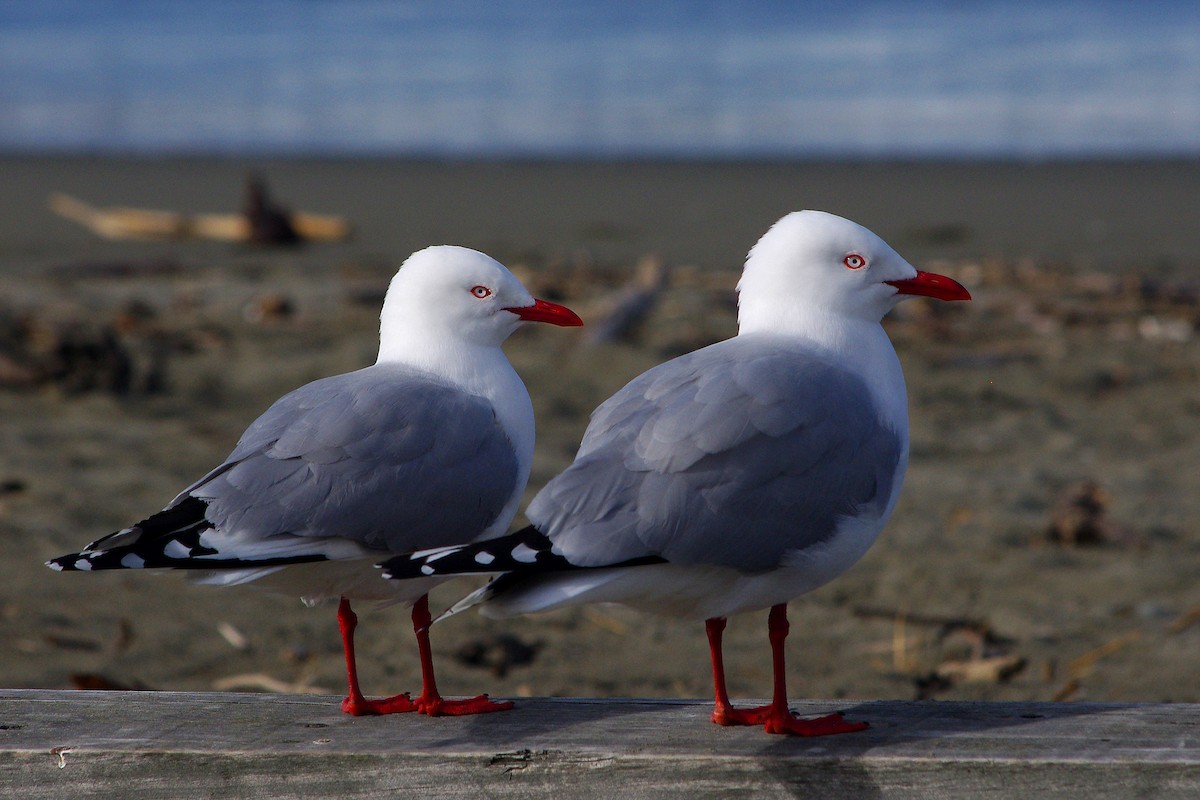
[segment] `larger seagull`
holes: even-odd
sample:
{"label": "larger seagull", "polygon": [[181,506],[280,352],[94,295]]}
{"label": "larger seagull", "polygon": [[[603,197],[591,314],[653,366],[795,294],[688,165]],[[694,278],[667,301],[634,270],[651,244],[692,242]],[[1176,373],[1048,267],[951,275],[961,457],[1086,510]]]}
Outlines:
{"label": "larger seagull", "polygon": [[[510,707],[483,697],[447,701],[438,694],[429,647],[427,593],[436,580],[387,585],[372,565],[391,554],[500,536],[507,530],[529,476],[534,446],[534,416],[528,393],[500,346],[525,321],[577,326],[581,319],[564,306],[535,299],[505,267],[478,251],[441,245],[413,253],[393,278],[382,306],[378,362],[364,369],[315,381],[282,397],[249,427],[226,460],[149,518],[47,563],[56,570],[157,569],[191,570],[201,582],[229,585],[251,582],[312,600],[339,598],[338,617],[345,650],[349,688],[342,710],[355,715],[419,710],[431,714],[471,714]],[[406,695],[366,700],[358,684],[353,642],[357,620],[350,599],[412,604],[423,675],[423,693],[414,701]]]}
{"label": "larger seagull", "polygon": [[[595,410],[574,463],[537,494],[526,513],[533,525],[502,539],[393,558],[384,564],[386,576],[398,579],[488,571],[505,573],[455,608],[481,603],[484,615],[503,616],[590,602],[617,602],[642,609],[706,621],[715,690],[714,723],[763,724],[768,732],[807,735],[842,733],[867,727],[836,714],[816,719],[799,719],[788,709],[784,664],[787,602],[828,582],[854,564],[875,541],[896,503],[908,459],[907,394],[899,361],[880,321],[901,300],[914,296],[967,301],[970,293],[950,278],[916,270],[880,238],[854,222],[823,212],[807,211],[785,215],[750,251],[739,286],[739,335],[662,364],[635,379]],[[730,614],[770,607],[768,626],[775,685],[771,704],[758,708],[734,709],[727,694],[722,655],[722,631]]]}

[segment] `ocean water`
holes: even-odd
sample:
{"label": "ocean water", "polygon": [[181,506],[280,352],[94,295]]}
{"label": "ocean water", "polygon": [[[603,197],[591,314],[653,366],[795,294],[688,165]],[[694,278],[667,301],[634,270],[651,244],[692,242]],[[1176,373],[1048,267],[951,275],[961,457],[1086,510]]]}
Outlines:
{"label": "ocean water", "polygon": [[11,151],[227,152],[473,156],[802,156],[1009,156],[1190,155],[1200,153],[1200,4],[1180,0],[1146,3],[1070,0],[1040,2],[767,2],[682,0],[638,4],[597,0],[449,0],[426,2],[293,0],[124,2],[115,0],[0,2],[0,149]]}

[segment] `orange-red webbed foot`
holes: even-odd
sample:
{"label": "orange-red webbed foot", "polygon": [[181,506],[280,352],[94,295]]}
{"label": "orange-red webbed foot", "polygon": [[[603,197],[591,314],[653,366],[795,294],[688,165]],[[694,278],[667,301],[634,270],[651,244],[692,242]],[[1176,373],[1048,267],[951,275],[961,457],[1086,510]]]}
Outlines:
{"label": "orange-red webbed foot", "polygon": [[486,693],[472,698],[447,700],[439,696],[430,697],[420,696],[415,703],[417,710],[430,716],[462,716],[496,712],[511,709],[514,704],[510,701],[491,701]]}
{"label": "orange-red webbed foot", "polygon": [[741,709],[730,706],[716,706],[710,718],[716,724],[724,726],[757,725],[766,723],[771,707],[770,705]]}
{"label": "orange-red webbed foot", "polygon": [[786,708],[780,712],[770,708],[764,723],[764,730],[770,734],[784,734],[800,736],[821,736],[855,732],[867,729],[869,725],[865,722],[847,722],[840,712],[816,718],[807,719],[796,716]]}
{"label": "orange-red webbed foot", "polygon": [[341,701],[341,708],[343,712],[353,716],[369,716],[411,712],[419,710],[418,704],[413,701],[407,692],[392,697],[369,700],[363,697],[348,696]]}

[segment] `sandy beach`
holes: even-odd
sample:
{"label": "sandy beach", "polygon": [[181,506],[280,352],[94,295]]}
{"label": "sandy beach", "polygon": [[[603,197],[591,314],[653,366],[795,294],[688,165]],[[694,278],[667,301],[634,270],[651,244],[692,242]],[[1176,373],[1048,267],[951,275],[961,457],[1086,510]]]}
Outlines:
{"label": "sandy beach", "polygon": [[[647,256],[668,269],[667,286],[642,324],[618,340],[594,343],[585,331],[523,330],[505,347],[532,394],[540,430],[529,496],[570,461],[591,409],[641,370],[735,332],[733,289],[746,250],[783,212],[814,207],[851,217],[882,235],[915,264],[955,276],[973,290],[971,304],[908,303],[887,321],[909,388],[913,451],[904,491],[889,527],[861,563],[830,585],[790,604],[789,679],[795,697],[1200,701],[1200,497],[1196,467],[1200,462],[1200,162],[1045,163],[519,163],[0,157],[0,686],[122,685],[137,688],[344,691],[344,671],[333,606],[312,608],[250,588],[196,588],[176,576],[55,574],[41,564],[156,510],[227,454],[245,426],[280,394],[316,378],[373,362],[381,294],[397,265],[414,249],[442,242],[478,247],[503,261],[534,289],[598,321]],[[711,686],[703,626],[603,606],[498,623],[464,613],[433,630],[443,689],[448,694],[705,697]],[[118,242],[104,240],[47,210],[48,195],[62,191],[100,206],[236,212],[247,171],[265,176],[280,202],[308,211],[344,215],[356,226],[353,240],[294,249],[258,249],[206,241]],[[417,689],[420,678],[406,612],[362,613],[359,665],[368,694]],[[765,613],[732,619],[726,637],[731,691],[744,698],[765,696],[770,678]],[[441,609],[470,587],[443,586],[432,602]],[[1073,506],[1064,498],[1088,480],[1097,486]]]}

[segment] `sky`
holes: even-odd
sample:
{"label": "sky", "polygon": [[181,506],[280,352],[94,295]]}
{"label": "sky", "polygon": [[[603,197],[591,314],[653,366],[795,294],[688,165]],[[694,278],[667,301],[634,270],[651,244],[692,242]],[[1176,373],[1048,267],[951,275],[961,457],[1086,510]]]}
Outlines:
{"label": "sky", "polygon": [[114,0],[0,0],[0,151],[450,156],[454,157],[991,157],[1200,156],[1200,3],[1049,0],[1038,2],[749,2],[573,0],[443,0],[439,2],[290,0],[118,2]]}

